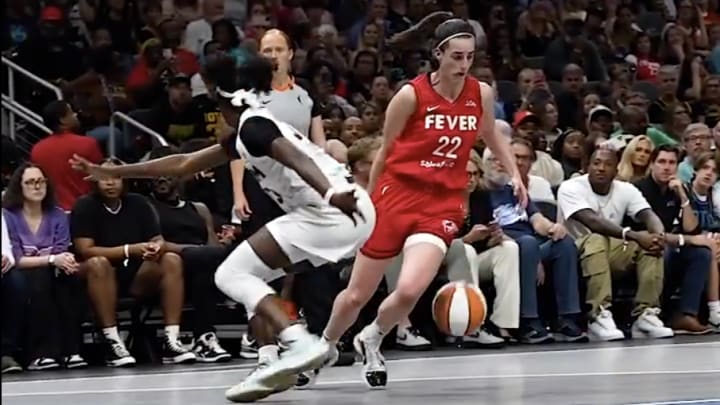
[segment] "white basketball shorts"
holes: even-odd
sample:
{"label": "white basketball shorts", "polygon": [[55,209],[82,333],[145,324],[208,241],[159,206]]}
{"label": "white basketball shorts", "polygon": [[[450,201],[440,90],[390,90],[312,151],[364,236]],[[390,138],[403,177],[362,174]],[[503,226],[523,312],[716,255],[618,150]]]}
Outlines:
{"label": "white basketball shorts", "polygon": [[356,193],[358,210],[364,214],[364,221],[356,215],[357,225],[353,224],[352,220],[338,209],[328,205],[317,207],[309,206],[296,209],[268,223],[266,227],[292,263],[308,260],[315,266],[337,262],[345,258],[353,257],[371,234],[375,225],[376,216],[374,207],[368,192],[356,186]]}

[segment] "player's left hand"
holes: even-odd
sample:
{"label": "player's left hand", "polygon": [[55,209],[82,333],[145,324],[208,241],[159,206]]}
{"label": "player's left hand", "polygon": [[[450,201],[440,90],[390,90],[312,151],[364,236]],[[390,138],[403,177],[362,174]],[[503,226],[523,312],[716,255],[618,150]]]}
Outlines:
{"label": "player's left hand", "polygon": [[343,192],[339,192],[332,195],[329,201],[329,204],[339,209],[352,220],[355,225],[357,225],[357,221],[354,214],[357,214],[365,223],[365,218],[362,212],[357,208],[357,200],[354,189]]}
{"label": "player's left hand", "polygon": [[527,208],[528,200],[528,193],[526,188],[522,180],[518,174],[512,178],[512,185],[514,190],[514,194],[522,206],[523,208]]}

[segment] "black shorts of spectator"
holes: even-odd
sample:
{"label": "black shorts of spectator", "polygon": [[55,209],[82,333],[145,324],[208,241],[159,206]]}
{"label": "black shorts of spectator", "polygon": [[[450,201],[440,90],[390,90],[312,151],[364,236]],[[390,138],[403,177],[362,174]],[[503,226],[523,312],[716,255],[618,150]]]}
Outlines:
{"label": "black shorts of spectator", "polygon": [[[4,300],[15,301],[15,305],[8,307],[14,313],[7,318],[9,331],[3,335],[3,355],[8,354],[18,348],[19,327],[27,326],[27,335],[28,370],[46,370],[59,368],[62,364],[71,369],[88,365],[79,354],[82,306],[80,290],[80,279],[76,276],[79,268],[73,254],[69,252],[70,238],[67,214],[55,204],[53,189],[44,172],[38,166],[24,162],[12,175],[3,199],[4,215],[16,268],[3,277]],[[25,312],[24,318],[16,318],[17,314]]]}
{"label": "black shorts of spectator", "polygon": [[[195,355],[184,348],[178,338],[184,297],[183,263],[179,254],[168,252],[165,248],[157,215],[145,197],[127,192],[122,179],[108,178],[95,181],[93,191],[76,202],[71,217],[71,230],[74,244],[79,255],[84,261],[81,266],[81,273],[87,277],[88,293],[107,344],[107,364],[111,366],[128,366],[136,363],[119,337],[116,321],[116,308],[118,296],[129,294],[137,298],[147,298],[160,294],[165,326],[165,334],[162,355],[163,363],[181,363],[195,361]],[[117,165],[123,163],[115,159],[107,159],[102,165]]]}

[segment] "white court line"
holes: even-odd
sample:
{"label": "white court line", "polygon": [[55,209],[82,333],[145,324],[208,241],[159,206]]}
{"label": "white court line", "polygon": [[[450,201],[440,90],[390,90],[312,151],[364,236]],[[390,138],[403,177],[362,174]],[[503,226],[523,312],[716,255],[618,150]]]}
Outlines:
{"label": "white court line", "polygon": [[[420,377],[389,379],[389,383],[441,381],[476,380],[511,379],[535,378],[539,379],[552,378],[566,378],[612,376],[657,375],[680,375],[703,374],[720,374],[720,369],[711,369],[709,370],[649,370],[637,371],[566,373],[521,374],[487,375]],[[68,395],[108,394],[127,393],[152,392],[167,392],[213,390],[228,389],[229,385],[214,385],[212,386],[193,386],[133,388],[116,389],[61,391],[2,393],[2,397],[20,397],[43,396]],[[335,381],[318,381],[313,385],[318,386],[352,385],[361,384],[360,380],[337,380]]]}
{"label": "white court line", "polygon": [[657,402],[643,403],[627,404],[630,405],[673,405],[696,404],[704,404],[714,402],[720,403],[720,398],[715,398],[713,399],[687,400],[673,401]]}
{"label": "white court line", "polygon": [[[720,345],[720,341],[702,342],[689,343],[623,346],[584,348],[580,347],[571,349],[494,353],[466,354],[448,356],[426,357],[386,360],[386,363],[394,364],[395,363],[426,362],[477,358],[481,359],[539,355],[563,354],[579,352],[607,352],[644,349],[656,348],[710,346]],[[211,369],[205,368],[187,368],[174,372],[122,374],[118,375],[51,379],[1,382],[3,386],[26,384],[63,382],[90,381],[143,378],[150,377],[162,377],[180,375],[193,375],[199,373],[217,373],[235,370],[246,370],[254,368],[256,364],[226,365]],[[464,350],[465,354],[474,349]]]}

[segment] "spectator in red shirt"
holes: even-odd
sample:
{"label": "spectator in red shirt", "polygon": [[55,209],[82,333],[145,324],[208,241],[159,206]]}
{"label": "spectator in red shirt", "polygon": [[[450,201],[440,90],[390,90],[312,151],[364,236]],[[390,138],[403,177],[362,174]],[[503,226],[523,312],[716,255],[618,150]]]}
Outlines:
{"label": "spectator in red shirt", "polygon": [[159,24],[160,39],[154,38],[150,39],[143,44],[140,58],[128,77],[127,86],[133,96],[137,107],[148,108],[159,98],[164,94],[167,79],[179,73],[190,77],[199,72],[200,68],[197,58],[194,54],[180,47],[181,43],[182,28],[176,20],[168,19]]}
{"label": "spectator in red shirt", "polygon": [[89,192],[91,188],[90,183],[84,180],[84,175],[73,170],[67,161],[76,153],[94,162],[99,162],[104,158],[97,142],[94,138],[74,133],[80,127],[77,115],[66,101],[60,100],[51,102],[43,109],[43,119],[46,126],[52,131],[52,135],[36,143],[31,151],[31,161],[41,167],[55,186],[58,205],[66,210],[71,210],[77,198]]}

